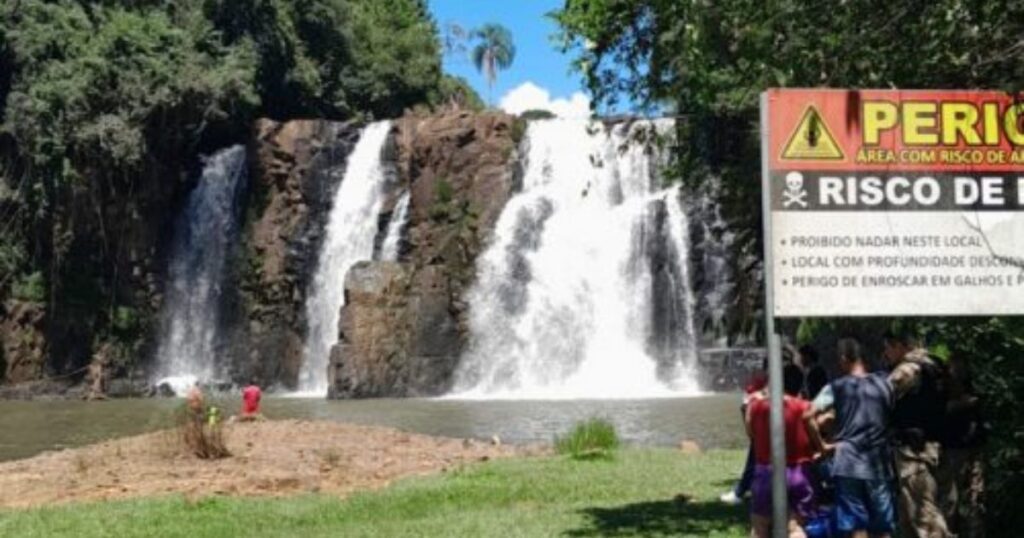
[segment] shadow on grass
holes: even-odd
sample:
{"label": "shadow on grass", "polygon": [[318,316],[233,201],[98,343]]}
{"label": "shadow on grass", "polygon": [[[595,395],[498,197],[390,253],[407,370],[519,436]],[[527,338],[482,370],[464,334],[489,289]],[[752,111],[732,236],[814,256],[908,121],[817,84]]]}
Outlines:
{"label": "shadow on grass", "polygon": [[614,507],[592,507],[580,511],[589,519],[585,527],[566,531],[565,536],[574,537],[622,536],[706,536],[713,532],[726,532],[740,528],[744,533],[749,520],[743,506],[730,506],[715,502],[685,502],[675,499],[660,501],[643,502]]}

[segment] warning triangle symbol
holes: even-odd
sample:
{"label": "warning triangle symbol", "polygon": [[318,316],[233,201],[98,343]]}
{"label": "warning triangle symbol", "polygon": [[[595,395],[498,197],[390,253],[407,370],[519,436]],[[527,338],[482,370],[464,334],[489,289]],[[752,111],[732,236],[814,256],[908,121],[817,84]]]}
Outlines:
{"label": "warning triangle symbol", "polygon": [[814,105],[808,107],[794,132],[785,146],[781,155],[781,160],[844,160],[844,155],[832,133],[822,119]]}

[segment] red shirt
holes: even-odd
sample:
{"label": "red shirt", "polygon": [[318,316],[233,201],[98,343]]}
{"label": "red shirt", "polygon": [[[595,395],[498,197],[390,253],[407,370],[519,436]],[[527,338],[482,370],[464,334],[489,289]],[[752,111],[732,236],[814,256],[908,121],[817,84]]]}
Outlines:
{"label": "red shirt", "polygon": [[242,411],[243,415],[251,415],[259,413],[259,407],[261,396],[261,391],[259,387],[254,385],[249,385],[243,389],[243,407]]}
{"label": "red shirt", "polygon": [[[784,399],[784,419],[787,465],[795,465],[813,460],[813,450],[803,420],[803,415],[810,407],[810,402],[800,398],[793,397],[786,395]],[[770,430],[770,406],[768,398],[754,400],[750,405],[749,413],[756,463],[762,465],[771,465]]]}

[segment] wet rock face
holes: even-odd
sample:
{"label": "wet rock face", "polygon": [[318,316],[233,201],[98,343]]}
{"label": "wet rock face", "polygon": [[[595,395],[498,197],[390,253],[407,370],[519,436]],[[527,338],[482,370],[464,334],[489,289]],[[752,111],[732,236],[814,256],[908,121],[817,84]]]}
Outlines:
{"label": "wet rock face", "polygon": [[294,388],[301,368],[306,290],[314,272],[333,195],[343,174],[346,161],[359,135],[358,125],[315,120],[280,123],[269,120],[257,122],[249,151],[251,176],[242,259],[230,265],[239,273],[233,276],[241,289],[238,304],[226,305],[225,326],[229,332],[232,376],[240,383],[252,377],[265,384],[279,383],[288,388]]}
{"label": "wet rock face", "polygon": [[759,231],[745,229],[726,220],[722,206],[723,186],[719,178],[711,176],[694,187],[690,187],[686,197],[689,222],[691,282],[696,300],[695,325],[702,349],[726,346],[757,346],[759,341],[757,333],[762,316],[763,286],[762,266],[756,242],[748,240]]}
{"label": "wet rock face", "polygon": [[420,118],[407,117],[395,122],[393,152],[397,187],[383,211],[389,211],[403,190],[410,192],[408,222],[399,253],[399,262],[362,262],[353,267],[345,279],[346,304],[341,311],[338,343],[331,351],[329,370],[330,398],[437,395],[447,391],[468,334],[465,302],[461,299],[474,279],[476,257],[481,253],[502,209],[519,183],[515,118],[499,113],[476,114],[457,112]]}
{"label": "wet rock face", "polygon": [[45,309],[43,304],[11,300],[0,307],[0,345],[0,382],[18,383],[36,380],[43,377],[46,356],[46,343],[44,329]]}
{"label": "wet rock face", "polygon": [[390,262],[367,261],[358,263],[347,273],[345,285],[347,302],[339,322],[340,343],[332,348],[329,372],[330,397],[366,397],[435,395],[446,390],[461,347],[461,342],[456,320],[451,311],[447,279],[438,266],[429,266],[415,273],[412,265]]}

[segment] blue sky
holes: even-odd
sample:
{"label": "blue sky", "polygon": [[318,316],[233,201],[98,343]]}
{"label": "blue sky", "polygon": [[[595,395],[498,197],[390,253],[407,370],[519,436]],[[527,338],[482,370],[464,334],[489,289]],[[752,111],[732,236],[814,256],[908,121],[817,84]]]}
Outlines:
{"label": "blue sky", "polygon": [[[582,77],[577,73],[569,73],[571,56],[561,54],[554,45],[552,37],[559,30],[556,23],[544,15],[563,6],[562,0],[518,0],[514,2],[486,0],[429,0],[430,7],[440,29],[449,21],[468,29],[490,22],[502,24],[512,32],[517,50],[511,69],[499,72],[493,93],[494,103],[500,106],[502,98],[514,89],[519,88],[514,100],[505,102],[523,106],[536,103],[543,97],[533,88],[523,89],[522,85],[529,82],[548,92],[552,100],[570,98],[575,93],[580,93],[575,102],[565,104],[565,110],[577,110],[583,98]],[[446,72],[466,78],[486,101],[488,93],[485,77],[476,71],[467,55],[462,57],[445,57],[444,68]]]}

